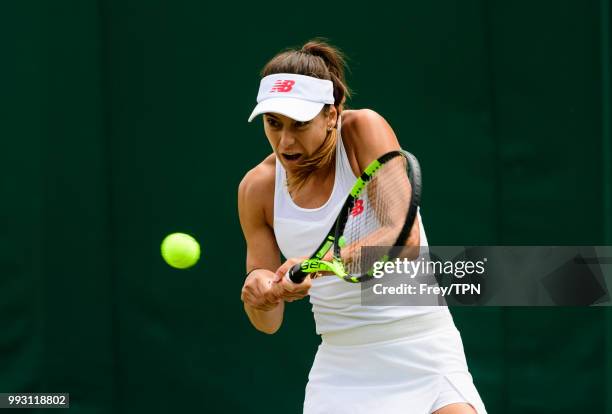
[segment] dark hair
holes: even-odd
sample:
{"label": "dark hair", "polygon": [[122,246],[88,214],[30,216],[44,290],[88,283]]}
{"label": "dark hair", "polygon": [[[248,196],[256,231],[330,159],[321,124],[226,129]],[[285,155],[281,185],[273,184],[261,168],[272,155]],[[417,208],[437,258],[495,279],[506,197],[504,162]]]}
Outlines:
{"label": "dark hair", "polygon": [[278,54],[267,63],[262,70],[262,77],[277,73],[291,73],[304,75],[322,79],[331,80],[333,83],[334,105],[340,113],[347,98],[350,98],[350,91],[346,84],[345,75],[346,60],[343,53],[337,48],[329,44],[323,39],[318,38],[309,41],[300,49],[289,49]]}

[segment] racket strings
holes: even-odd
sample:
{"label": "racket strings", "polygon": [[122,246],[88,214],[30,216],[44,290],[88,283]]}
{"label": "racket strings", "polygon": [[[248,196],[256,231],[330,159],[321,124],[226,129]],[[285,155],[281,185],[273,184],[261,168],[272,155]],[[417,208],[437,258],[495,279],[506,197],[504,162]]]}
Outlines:
{"label": "racket strings", "polygon": [[348,215],[344,233],[348,248],[343,249],[341,253],[345,268],[349,274],[355,275],[367,272],[372,267],[374,262],[381,259],[381,249],[362,249],[362,247],[393,246],[396,242],[405,224],[410,204],[412,190],[407,172],[407,162],[404,156],[397,156],[384,164],[366,185],[361,196],[355,203]]}

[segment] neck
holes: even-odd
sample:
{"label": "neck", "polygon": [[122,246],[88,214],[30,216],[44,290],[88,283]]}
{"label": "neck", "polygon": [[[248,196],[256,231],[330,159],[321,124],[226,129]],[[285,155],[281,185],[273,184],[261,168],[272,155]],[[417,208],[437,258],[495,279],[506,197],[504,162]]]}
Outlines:
{"label": "neck", "polygon": [[289,193],[293,196],[295,192],[305,189],[308,191],[311,189],[322,188],[326,187],[329,182],[333,182],[335,167],[335,162],[331,162],[326,165],[315,169],[311,171],[305,176],[297,174],[290,174],[287,170],[286,173]]}

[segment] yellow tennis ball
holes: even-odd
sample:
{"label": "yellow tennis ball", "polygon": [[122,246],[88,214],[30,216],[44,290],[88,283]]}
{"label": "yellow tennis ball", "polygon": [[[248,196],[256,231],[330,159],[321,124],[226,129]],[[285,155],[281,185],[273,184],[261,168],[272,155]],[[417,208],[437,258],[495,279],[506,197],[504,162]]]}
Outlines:
{"label": "yellow tennis ball", "polygon": [[173,233],[165,237],[161,245],[161,254],[168,265],[178,269],[186,269],[196,264],[200,256],[200,247],[197,241],[190,235],[183,233]]}

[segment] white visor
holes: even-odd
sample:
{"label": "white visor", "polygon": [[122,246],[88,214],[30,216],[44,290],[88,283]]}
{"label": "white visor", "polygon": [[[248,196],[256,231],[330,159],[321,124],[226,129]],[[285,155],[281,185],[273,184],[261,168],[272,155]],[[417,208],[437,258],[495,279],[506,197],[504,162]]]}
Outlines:
{"label": "white visor", "polygon": [[258,115],[265,113],[277,113],[301,122],[310,121],[323,109],[324,104],[334,104],[333,83],[329,80],[320,79],[308,76],[294,74],[280,73],[267,76],[261,80],[257,99],[258,103],[249,117],[248,122]]}

